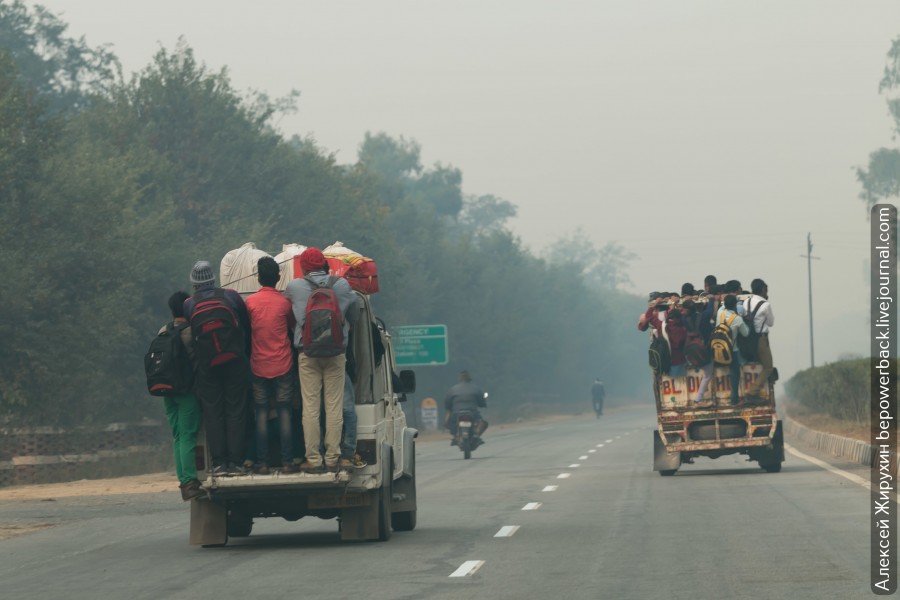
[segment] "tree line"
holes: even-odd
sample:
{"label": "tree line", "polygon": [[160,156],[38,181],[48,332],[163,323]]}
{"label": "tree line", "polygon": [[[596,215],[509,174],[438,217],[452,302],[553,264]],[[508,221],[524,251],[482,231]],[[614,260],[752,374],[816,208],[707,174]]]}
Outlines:
{"label": "tree line", "polygon": [[372,300],[388,325],[442,323],[449,327],[450,365],[418,368],[420,397],[442,394],[462,368],[470,369],[498,406],[512,414],[522,403],[588,403],[589,382],[600,375],[613,395],[644,396],[648,391],[644,339],[633,331],[641,300],[621,290],[632,256],[613,243],[599,249],[578,232],[538,257],[508,228],[516,205],[492,195],[464,195],[461,170],[441,163],[424,167],[415,140],[367,132],[354,164],[343,164],[309,138],[283,136],[272,124],[275,115],[295,108],[296,92],[280,99],[234,91],[227,70],[211,71],[185,42],[158,52],[143,70],[125,77],[113,53],[68,36],[66,25],[46,10],[0,1],[0,273],[4,308],[0,320],[0,425],[76,425],[160,417],[160,405],[146,394],[141,365],[149,340],[167,317],[166,298],[177,289],[189,291],[188,276],[193,261],[204,258],[217,265],[223,254],[249,240],[273,254],[290,242],[323,247],[337,240],[377,260],[382,287]]}

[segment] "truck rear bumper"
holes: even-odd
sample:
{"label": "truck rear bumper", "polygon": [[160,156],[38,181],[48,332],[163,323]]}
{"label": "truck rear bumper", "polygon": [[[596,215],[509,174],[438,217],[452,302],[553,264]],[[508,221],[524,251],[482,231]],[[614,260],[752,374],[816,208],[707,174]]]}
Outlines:
{"label": "truck rear bumper", "polygon": [[669,452],[683,452],[700,451],[724,449],[736,449],[756,447],[766,447],[772,444],[771,438],[767,436],[765,437],[728,439],[715,441],[701,441],[679,442],[666,444],[666,450]]}
{"label": "truck rear bumper", "polygon": [[267,475],[251,474],[238,476],[216,477],[209,475],[202,485],[214,497],[224,497],[255,496],[259,494],[286,494],[342,490],[349,492],[364,492],[378,488],[377,476],[373,475],[358,475],[345,472],[316,474],[302,473],[285,474],[277,473]]}

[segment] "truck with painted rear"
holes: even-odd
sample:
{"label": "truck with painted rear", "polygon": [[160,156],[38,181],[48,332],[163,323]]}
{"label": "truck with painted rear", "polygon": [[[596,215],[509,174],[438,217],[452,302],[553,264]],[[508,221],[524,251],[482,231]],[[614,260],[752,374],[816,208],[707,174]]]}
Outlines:
{"label": "truck with painted rear", "polygon": [[657,415],[657,427],[653,434],[654,454],[653,469],[664,476],[673,476],[683,463],[692,463],[695,457],[717,458],[726,455],[739,453],[758,463],[761,468],[770,473],[779,472],[784,458],[784,446],[782,424],[776,413],[775,396],[772,378],[761,389],[761,400],[747,402],[747,392],[762,372],[762,364],[755,362],[749,362],[741,366],[739,403],[732,405],[730,367],[722,365],[715,365],[713,376],[702,398],[695,402],[703,375],[702,369],[687,367],[685,376],[672,376],[661,373],[652,373]]}
{"label": "truck with painted rear", "polygon": [[[368,463],[365,467],[326,473],[283,473],[276,468],[269,474],[248,473],[216,476],[207,469],[211,462],[203,430],[199,433],[197,447],[197,468],[207,494],[191,501],[190,543],[207,547],[225,545],[229,538],[250,536],[255,518],[279,517],[292,522],[304,517],[338,519],[341,540],[388,540],[392,531],[412,531],[417,525],[417,513],[415,447],[418,431],[408,426],[401,403],[416,389],[414,371],[396,371],[392,337],[383,321],[375,315],[369,295],[356,290],[360,312],[349,337],[348,358],[355,366],[352,382],[355,395],[355,410],[358,418],[356,451]],[[223,282],[246,296],[259,288],[253,281],[229,279],[223,267],[221,277]],[[238,251],[254,264],[259,251],[246,244]],[[282,290],[291,277],[286,277],[278,286]],[[294,428],[299,427],[299,413],[293,420]],[[270,446],[270,456],[279,456],[277,452]]]}

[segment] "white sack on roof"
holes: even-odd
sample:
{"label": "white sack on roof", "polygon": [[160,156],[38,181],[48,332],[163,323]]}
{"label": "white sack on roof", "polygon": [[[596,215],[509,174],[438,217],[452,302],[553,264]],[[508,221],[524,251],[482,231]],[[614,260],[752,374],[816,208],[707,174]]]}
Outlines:
{"label": "white sack on roof", "polygon": [[308,248],[305,245],[293,244],[284,244],[280,253],[275,256],[276,263],[279,263],[281,271],[281,277],[277,285],[277,289],[281,290],[285,290],[289,282],[295,278],[294,273],[294,257],[299,255]]}
{"label": "white sack on roof", "polygon": [[244,244],[239,248],[230,251],[223,258],[220,265],[219,285],[223,288],[232,289],[243,294],[253,293],[260,289],[257,276],[257,263],[260,257],[269,256],[267,252],[256,248],[255,243],[249,242]]}

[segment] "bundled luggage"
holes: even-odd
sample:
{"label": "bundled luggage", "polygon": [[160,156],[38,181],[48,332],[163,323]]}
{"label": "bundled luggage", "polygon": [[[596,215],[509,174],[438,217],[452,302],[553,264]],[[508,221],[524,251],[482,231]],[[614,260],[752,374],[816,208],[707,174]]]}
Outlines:
{"label": "bundled luggage", "polygon": [[345,247],[342,242],[338,241],[323,250],[323,254],[328,262],[330,274],[345,278],[353,289],[365,294],[372,294],[379,291],[378,275],[376,263],[371,258],[365,257],[356,252]]}
{"label": "bundled luggage", "polygon": [[[337,241],[322,251],[328,263],[330,274],[347,280],[352,289],[364,294],[372,294],[379,291],[378,270],[374,260],[344,246],[342,242]],[[220,287],[233,289],[245,295],[258,291],[260,287],[257,278],[257,261],[264,256],[270,256],[264,251],[256,248],[255,244],[248,242],[226,254],[220,265]],[[273,257],[281,269],[281,276],[276,288],[283,291],[293,279],[303,277],[299,256],[308,248],[304,244],[283,244],[281,252]]]}

